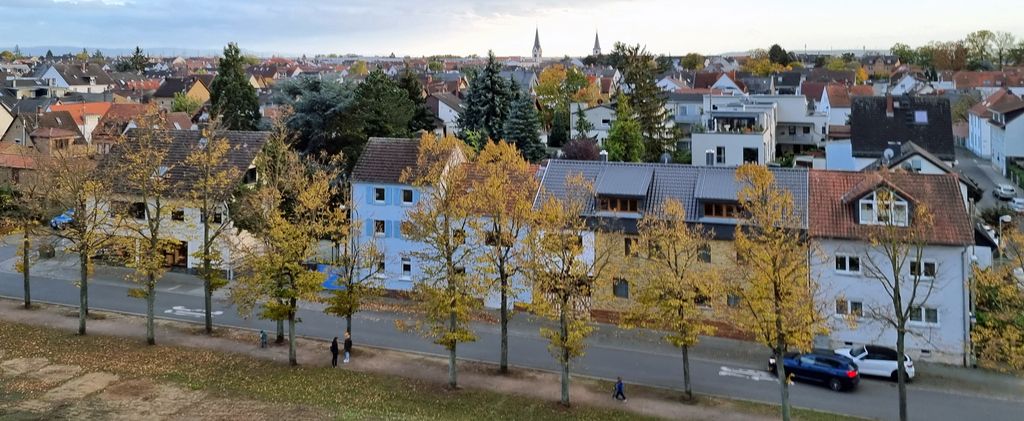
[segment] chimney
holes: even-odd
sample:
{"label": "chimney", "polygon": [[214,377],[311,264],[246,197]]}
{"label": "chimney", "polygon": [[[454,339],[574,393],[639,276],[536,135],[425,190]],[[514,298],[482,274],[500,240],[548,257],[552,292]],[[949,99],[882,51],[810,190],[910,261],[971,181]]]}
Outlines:
{"label": "chimney", "polygon": [[36,110],[36,112],[37,118],[41,118],[43,114],[43,108],[41,105],[37,105]]}
{"label": "chimney", "polygon": [[894,102],[893,98],[891,94],[887,94],[886,97],[886,115],[889,119],[894,117]]}
{"label": "chimney", "polygon": [[608,162],[608,153],[606,150],[602,150],[599,154],[600,158],[598,159],[602,162]]}

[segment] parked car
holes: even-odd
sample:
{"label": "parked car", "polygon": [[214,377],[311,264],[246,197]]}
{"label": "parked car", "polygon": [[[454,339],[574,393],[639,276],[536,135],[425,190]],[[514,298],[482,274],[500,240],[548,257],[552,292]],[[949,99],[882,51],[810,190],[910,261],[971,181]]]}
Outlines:
{"label": "parked car", "polygon": [[1009,184],[999,184],[993,191],[993,195],[999,199],[1008,200],[1016,196],[1016,190],[1014,186]]}
{"label": "parked car", "polygon": [[1024,198],[1019,198],[1015,197],[1011,199],[1009,206],[1012,210],[1017,213],[1024,213]]}
{"label": "parked car", "polygon": [[74,209],[69,209],[61,214],[51,219],[49,223],[50,227],[56,230],[60,230],[65,228],[65,226],[73,221],[74,213]]}
{"label": "parked car", "polygon": [[[859,368],[861,374],[874,376],[887,377],[893,380],[897,380],[897,372],[898,354],[896,350],[883,346],[867,345],[858,347],[839,349],[834,351],[835,353],[849,358],[853,360]],[[905,368],[908,380],[914,378],[915,374],[915,370],[912,359],[906,355]]]}
{"label": "parked car", "polygon": [[[817,353],[802,354],[798,353],[785,353],[783,359],[784,365],[787,375],[791,375],[795,379],[819,383],[826,385],[834,391],[851,390],[856,387],[860,379],[858,367],[850,358],[835,354]],[[777,362],[774,356],[769,358],[768,368],[771,373],[776,373]]]}

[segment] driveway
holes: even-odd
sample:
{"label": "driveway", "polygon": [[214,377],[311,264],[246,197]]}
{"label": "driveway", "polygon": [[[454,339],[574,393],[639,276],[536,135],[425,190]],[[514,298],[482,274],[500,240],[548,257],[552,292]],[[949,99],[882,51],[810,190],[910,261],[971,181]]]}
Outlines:
{"label": "driveway", "polygon": [[968,150],[961,147],[956,147],[956,153],[957,165],[956,169],[979,185],[984,191],[984,195],[982,199],[976,203],[977,210],[984,209],[1002,203],[1007,203],[996,198],[991,194],[997,184],[1012,184],[1009,179],[1003,176],[993,168],[989,160],[978,157]]}

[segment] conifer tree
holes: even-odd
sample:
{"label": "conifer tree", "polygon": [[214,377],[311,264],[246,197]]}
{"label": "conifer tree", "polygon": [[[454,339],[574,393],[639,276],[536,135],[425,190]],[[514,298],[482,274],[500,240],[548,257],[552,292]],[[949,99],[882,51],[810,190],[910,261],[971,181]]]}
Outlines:
{"label": "conifer tree", "polygon": [[612,125],[609,135],[605,142],[610,161],[639,162],[643,159],[645,148],[643,136],[639,122],[635,119],[633,109],[629,106],[629,98],[620,96],[616,111],[616,118]]}
{"label": "conifer tree", "polygon": [[[501,65],[497,61],[493,52],[489,52],[487,65],[480,72],[470,83],[463,111],[459,117],[459,126],[464,138],[472,137],[465,132],[475,132],[480,134],[473,138],[485,140],[490,139],[497,140],[504,139],[504,126],[510,112],[511,105],[516,96],[516,92],[511,82],[500,75]],[[476,145],[470,145],[478,148],[482,147],[483,143]]]}
{"label": "conifer tree", "polygon": [[236,43],[229,43],[224,50],[224,54],[219,63],[218,72],[211,85],[210,100],[212,104],[214,117],[219,118],[226,130],[256,130],[261,117],[258,100],[255,89],[250,83],[244,69],[245,61]]}
{"label": "conifer tree", "polygon": [[509,117],[505,125],[505,140],[515,145],[525,159],[531,162],[538,162],[546,156],[544,148],[539,135],[540,125],[536,107],[530,97],[522,94],[513,104]]}

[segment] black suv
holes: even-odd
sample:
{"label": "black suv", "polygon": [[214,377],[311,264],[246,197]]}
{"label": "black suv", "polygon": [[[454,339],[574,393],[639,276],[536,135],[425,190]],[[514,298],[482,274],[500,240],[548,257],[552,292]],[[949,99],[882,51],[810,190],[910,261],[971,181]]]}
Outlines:
{"label": "black suv", "polygon": [[[849,358],[837,354],[814,353],[803,354],[795,353],[785,353],[783,360],[786,373],[794,378],[824,384],[835,391],[850,390],[856,387],[860,379],[858,366]],[[777,360],[771,356],[768,365],[769,370],[772,374],[776,374]]]}

